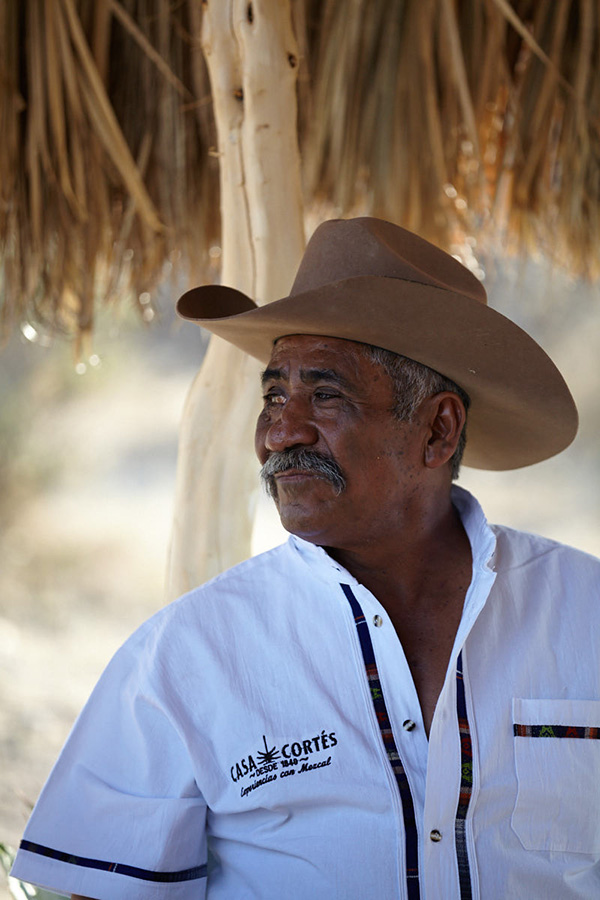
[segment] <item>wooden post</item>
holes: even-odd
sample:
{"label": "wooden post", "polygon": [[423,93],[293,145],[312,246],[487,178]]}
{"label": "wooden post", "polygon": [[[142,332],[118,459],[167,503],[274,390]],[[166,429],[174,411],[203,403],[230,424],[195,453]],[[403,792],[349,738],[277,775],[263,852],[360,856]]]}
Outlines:
{"label": "wooden post", "polygon": [[[203,4],[202,46],[209,70],[217,129],[220,170],[222,229],[222,283],[243,291],[261,304],[283,296],[288,292],[304,246],[303,218],[296,116],[296,82],[298,51],[292,28],[290,0],[209,0]],[[184,412],[181,430],[173,528],[166,590],[169,600],[249,556],[259,469],[253,454],[253,429],[259,407],[258,364],[218,338],[212,338],[200,371],[191,388]]]}

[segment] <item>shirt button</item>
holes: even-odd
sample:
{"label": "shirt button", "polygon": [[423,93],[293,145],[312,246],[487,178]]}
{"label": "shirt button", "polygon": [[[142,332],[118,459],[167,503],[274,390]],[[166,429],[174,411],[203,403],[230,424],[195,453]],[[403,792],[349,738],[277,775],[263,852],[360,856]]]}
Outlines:
{"label": "shirt button", "polygon": [[402,724],[402,727],[407,731],[411,731],[415,729],[416,725],[414,721],[410,719],[406,719]]}
{"label": "shirt button", "polygon": [[381,627],[383,623],[383,620],[381,616],[377,615],[376,614],[373,618],[373,625],[376,627]]}
{"label": "shirt button", "polygon": [[436,829],[433,829],[430,833],[430,840],[433,842],[440,842],[442,839],[442,835],[440,831]]}

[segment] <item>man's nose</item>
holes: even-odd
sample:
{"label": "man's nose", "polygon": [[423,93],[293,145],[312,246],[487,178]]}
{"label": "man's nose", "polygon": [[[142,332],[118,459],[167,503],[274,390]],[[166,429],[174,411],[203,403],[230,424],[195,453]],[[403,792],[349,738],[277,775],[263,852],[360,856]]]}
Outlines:
{"label": "man's nose", "polygon": [[289,397],[284,404],[277,408],[276,417],[267,430],[265,437],[265,448],[270,451],[279,451],[299,446],[312,446],[318,441],[318,432],[311,418],[304,402]]}

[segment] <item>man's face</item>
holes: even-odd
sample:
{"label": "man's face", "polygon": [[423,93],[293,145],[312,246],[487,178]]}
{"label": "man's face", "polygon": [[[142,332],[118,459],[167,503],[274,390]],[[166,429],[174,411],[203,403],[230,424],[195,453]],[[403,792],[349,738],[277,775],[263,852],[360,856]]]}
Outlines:
{"label": "man's face", "polygon": [[[358,343],[332,338],[299,335],[279,339],[263,377],[264,406],[257,423],[255,446],[259,461],[276,473],[267,479],[285,529],[314,543],[338,549],[360,548],[401,528],[409,508],[422,488],[423,452],[427,430],[417,415],[414,422],[398,422],[393,413],[395,399],[392,381],[383,368],[366,357]],[[316,454],[319,469],[305,469]]]}

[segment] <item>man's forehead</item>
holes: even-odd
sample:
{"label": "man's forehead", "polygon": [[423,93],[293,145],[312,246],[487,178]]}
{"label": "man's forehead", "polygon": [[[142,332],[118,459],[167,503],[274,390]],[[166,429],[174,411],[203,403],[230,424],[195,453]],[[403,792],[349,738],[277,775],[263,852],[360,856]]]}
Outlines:
{"label": "man's forehead", "polygon": [[335,382],[344,387],[351,388],[370,383],[374,379],[379,381],[384,373],[387,381],[388,375],[382,371],[366,351],[367,345],[354,341],[326,336],[298,334],[280,337],[275,343],[270,361],[262,374],[262,384],[270,380],[287,380],[291,375],[292,370],[297,371],[302,381],[312,383],[324,380]]}
{"label": "man's forehead", "polygon": [[274,341],[271,356],[272,358],[292,349],[299,352],[308,354],[322,350],[327,351],[346,353],[359,352],[364,345],[356,341],[324,335],[304,334],[293,334],[280,336]]}
{"label": "man's forehead", "polygon": [[274,343],[268,368],[284,366],[293,361],[294,365],[307,366],[317,365],[322,367],[332,365],[345,369],[348,365],[354,368],[365,360],[364,345],[353,341],[327,336],[307,334],[294,334],[280,337]]}
{"label": "man's forehead", "polygon": [[272,342],[274,347],[278,346],[284,342],[299,340],[304,341],[304,340],[325,341],[334,343],[351,344],[359,343],[358,342],[330,335],[310,333],[306,332],[307,333],[298,333],[281,335]]}

